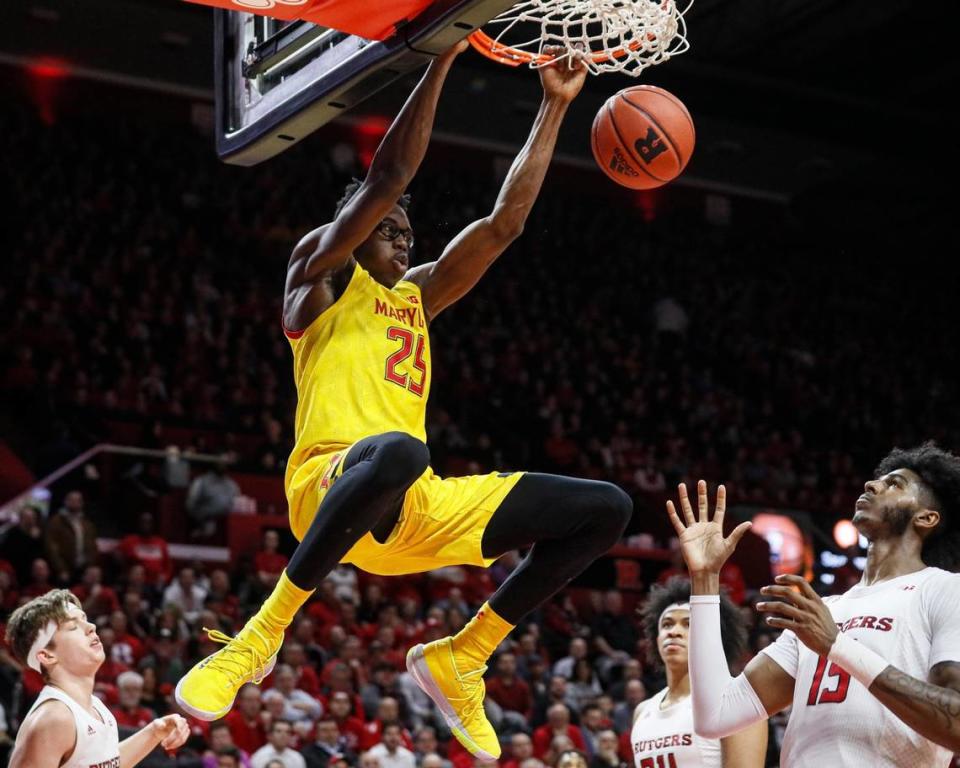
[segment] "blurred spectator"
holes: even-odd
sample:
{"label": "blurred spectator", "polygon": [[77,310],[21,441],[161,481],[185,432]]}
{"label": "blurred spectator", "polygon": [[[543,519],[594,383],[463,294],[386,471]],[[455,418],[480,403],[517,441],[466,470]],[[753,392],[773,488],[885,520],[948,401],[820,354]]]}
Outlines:
{"label": "blurred spectator", "polygon": [[230,578],[227,572],[220,567],[210,572],[209,589],[204,599],[205,608],[216,613],[219,619],[228,623],[236,623],[240,618],[240,609],[239,598],[232,592]]}
{"label": "blurred spectator", "polygon": [[580,637],[576,637],[570,640],[569,647],[569,654],[555,662],[552,673],[556,676],[562,676],[569,680],[573,677],[574,667],[577,661],[587,658],[588,652],[588,646],[586,640]]}
{"label": "blurred spectator", "polygon": [[222,720],[210,724],[207,740],[208,748],[204,753],[202,759],[202,768],[220,768],[218,761],[220,756],[227,753],[231,754],[234,758],[238,767],[251,768],[250,754],[236,747],[233,741],[231,731],[227,723]]}
{"label": "blurred spectator", "polygon": [[564,704],[558,703],[551,706],[547,714],[547,722],[533,732],[534,755],[548,763],[546,756],[555,737],[562,736],[569,738],[571,742],[577,749],[585,750],[586,746],[582,734],[577,726],[570,724],[570,711]]}
{"label": "blurred spectator", "polygon": [[108,704],[113,702],[115,695],[115,685],[120,674],[129,670],[128,665],[116,660],[113,653],[115,634],[111,627],[105,626],[98,629],[98,634],[105,656],[105,660],[98,669],[95,676],[97,689],[108,692]]}
{"label": "blurred spectator", "polygon": [[195,571],[190,567],[185,567],[180,570],[177,577],[165,590],[163,594],[163,607],[175,606],[189,624],[195,623],[203,610],[206,592],[201,585],[197,583]]}
{"label": "blurred spectator", "polygon": [[632,726],[634,714],[637,706],[647,698],[647,691],[641,679],[632,679],[627,682],[625,688],[625,700],[616,704],[614,708],[614,728],[619,732],[629,731]]}
{"label": "blurred spectator", "polygon": [[598,703],[591,702],[582,707],[581,714],[580,728],[583,736],[586,747],[585,751],[589,759],[597,754],[599,733],[606,727],[609,727],[609,723],[604,723],[602,711]]}
{"label": "blurred spectator", "polygon": [[595,616],[591,626],[591,632],[595,639],[595,645],[600,653],[613,657],[619,656],[621,660],[625,660],[629,654],[635,652],[638,635],[637,629],[630,617],[624,615],[622,594],[617,590],[610,590],[604,593],[602,610]]}
{"label": "blurred spectator", "polygon": [[74,586],[70,589],[81,602],[84,610],[89,618],[94,621],[101,617],[108,616],[119,609],[120,605],[117,595],[113,588],[104,585],[102,569],[96,565],[88,565],[83,570],[83,575],[81,583]]}
{"label": "blurred spectator", "polygon": [[279,552],[280,538],[278,532],[272,529],[266,529],[263,533],[263,548],[255,554],[254,563],[258,578],[265,589],[272,590],[288,562],[288,558]]}
{"label": "blurred spectator", "polygon": [[51,573],[50,568],[46,560],[42,558],[37,558],[31,563],[30,580],[24,585],[20,591],[23,598],[30,599],[44,594],[54,588],[50,580]]}
{"label": "blurred spectator", "polygon": [[532,712],[533,702],[529,687],[525,681],[517,675],[516,662],[516,656],[512,653],[506,652],[500,654],[496,661],[496,672],[495,676],[486,681],[487,696],[498,704],[504,712],[505,717],[515,716],[512,721],[515,727],[523,728]]}
{"label": "blurred spectator", "polygon": [[25,504],[19,511],[16,525],[7,530],[6,534],[0,541],[0,554],[11,564],[16,576],[17,583],[22,586],[29,582],[31,565],[35,560],[45,557],[45,546],[40,517],[38,510],[29,504]]}
{"label": "blurred spectator", "polygon": [[373,669],[371,681],[361,688],[361,698],[363,702],[365,711],[368,716],[373,716],[384,697],[390,697],[397,701],[399,708],[399,719],[405,719],[406,699],[399,683],[397,667],[388,662],[380,661]]}
{"label": "blurred spectator", "polygon": [[125,671],[117,676],[116,681],[118,700],[118,705],[110,709],[117,721],[118,726],[140,730],[156,718],[156,713],[141,704],[144,686],[144,681],[141,675],[133,671]]}
{"label": "blurred spectator", "polygon": [[593,667],[587,659],[580,659],[575,663],[572,678],[568,686],[568,696],[573,702],[577,711],[582,715],[586,705],[592,702],[603,692]]}
{"label": "blurred spectator", "polygon": [[192,480],[186,501],[186,506],[188,513],[198,525],[190,535],[194,538],[210,538],[216,531],[217,520],[224,518],[231,512],[234,502],[240,491],[236,482],[226,474],[227,460],[226,456],[216,462],[208,471]]}
{"label": "blurred spectator", "polygon": [[[204,756],[203,764],[203,768],[208,768],[211,764],[215,768],[242,768],[249,768],[249,761],[246,763],[241,763],[241,752],[234,747],[225,747],[213,753],[213,763],[208,763],[207,755]],[[282,768],[282,763],[280,763],[278,768]]]}
{"label": "blurred spectator", "polygon": [[353,763],[357,757],[346,746],[345,741],[341,736],[336,721],[328,717],[322,717],[317,721],[314,740],[301,748],[300,752],[305,759],[307,768],[327,768],[334,758],[345,758],[348,762]]}
{"label": "blurred spectator", "polygon": [[83,493],[74,490],[67,493],[62,507],[48,522],[45,537],[47,555],[53,572],[60,583],[69,584],[85,565],[95,563],[97,559],[96,528],[93,522],[86,516]]}
{"label": "blurred spectator", "polygon": [[322,714],[322,706],[319,701],[305,691],[296,687],[296,674],[289,664],[278,664],[274,671],[274,690],[282,695],[284,702],[283,719],[290,722],[293,726],[295,731],[301,734],[309,733],[312,728],[312,722]]}
{"label": "blurred spectator", "polygon": [[618,750],[618,738],[616,734],[613,730],[607,729],[599,732],[596,741],[596,751],[590,763],[590,768],[628,768],[628,765],[620,758]]}
{"label": "blurred spectator", "polygon": [[372,747],[367,753],[378,758],[381,768],[416,768],[414,755],[412,751],[403,746],[402,729],[399,724],[392,723],[384,726],[382,734],[382,741]]}
{"label": "blurred spectator", "polygon": [[166,540],[155,532],[154,514],[143,512],[138,519],[138,533],[125,536],[120,541],[116,552],[122,566],[128,568],[134,564],[142,565],[145,571],[146,580],[153,584],[163,584],[169,581],[173,574],[173,567]]}
{"label": "blurred spectator", "polygon": [[526,761],[534,756],[534,750],[533,743],[529,735],[525,733],[514,733],[510,739],[509,754],[504,757],[508,758],[502,763],[502,768],[519,768]]}
{"label": "blurred spectator", "polygon": [[239,690],[235,707],[225,716],[224,720],[230,729],[233,743],[242,750],[250,754],[254,753],[266,744],[267,738],[262,712],[260,687],[248,682]]}
{"label": "blurred spectator", "polygon": [[168,627],[159,627],[154,633],[151,651],[139,663],[138,670],[146,676],[145,668],[150,668],[155,676],[158,685],[167,684],[175,685],[186,671],[184,662],[180,655],[179,643],[174,636],[174,632]]}
{"label": "blurred spectator", "polygon": [[354,715],[355,705],[350,694],[344,691],[335,691],[328,697],[329,714],[336,721],[340,735],[348,749],[353,752],[358,752],[362,749],[361,745],[365,737],[364,721]]}
{"label": "blurred spectator", "polygon": [[306,768],[306,762],[301,754],[289,747],[293,733],[291,722],[281,719],[277,719],[272,722],[268,737],[268,742],[251,756],[251,768],[266,768],[271,761],[279,761],[284,768]]}
{"label": "blurred spectator", "polygon": [[400,711],[398,701],[391,697],[384,697],[379,701],[375,718],[364,724],[361,740],[361,748],[367,749],[381,742],[384,729],[389,725],[400,725],[402,742],[411,752],[413,747],[411,734],[404,729],[400,720]]}

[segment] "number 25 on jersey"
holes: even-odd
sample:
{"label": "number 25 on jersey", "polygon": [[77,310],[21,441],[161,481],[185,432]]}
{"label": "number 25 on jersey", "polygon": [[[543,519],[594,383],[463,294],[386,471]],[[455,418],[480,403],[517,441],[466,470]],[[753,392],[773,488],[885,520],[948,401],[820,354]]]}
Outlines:
{"label": "number 25 on jersey", "polygon": [[[408,390],[419,397],[423,397],[427,370],[424,358],[424,335],[402,327],[392,326],[387,329],[387,338],[394,341],[400,341],[400,349],[388,356],[386,363],[385,376],[386,380]],[[413,364],[414,373],[409,374],[398,369],[412,356],[414,357]]]}

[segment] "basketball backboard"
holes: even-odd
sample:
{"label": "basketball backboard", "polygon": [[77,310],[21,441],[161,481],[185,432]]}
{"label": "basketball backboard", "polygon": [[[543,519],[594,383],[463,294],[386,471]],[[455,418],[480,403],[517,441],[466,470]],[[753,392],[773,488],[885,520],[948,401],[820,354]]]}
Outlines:
{"label": "basketball backboard", "polygon": [[[215,88],[218,156],[228,163],[250,166],[274,156],[408,72],[415,70],[510,6],[516,0],[435,0],[411,18],[387,24],[382,39],[370,39],[299,19],[284,20],[263,15],[218,8],[215,12]],[[351,0],[328,0],[324,5],[351,4]],[[273,6],[257,5],[268,12]],[[396,3],[381,6],[396,8]]]}

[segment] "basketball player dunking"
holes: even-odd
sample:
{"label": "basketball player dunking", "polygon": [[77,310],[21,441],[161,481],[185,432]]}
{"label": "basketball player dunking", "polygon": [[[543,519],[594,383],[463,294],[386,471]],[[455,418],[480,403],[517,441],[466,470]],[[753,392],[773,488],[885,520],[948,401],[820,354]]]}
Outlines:
{"label": "basketball player dunking", "polygon": [[901,768],[905,766],[946,767],[960,747],[960,578],[956,572],[960,554],[954,521],[960,512],[960,459],[929,443],[910,450],[895,449],[882,461],[857,502],[853,522],[870,543],[862,582],[842,595],[821,599],[801,576],[783,575],[761,591],[773,600],[758,604],[769,625],[784,630],[778,640],[752,659],[743,674],[734,679],[715,660],[722,654],[718,596],[719,571],[750,523],[740,524],[726,540],[721,533],[726,500],[723,486],[718,490],[715,517],[710,522],[706,484],[698,483],[699,519],[695,518],[684,486],[679,486],[683,522],[670,502],[667,509],[692,578],[690,667],[695,728],[700,735],[718,739],[791,706],[780,763],[791,768]]}
{"label": "basketball player dunking", "polygon": [[407,668],[444,715],[457,739],[476,756],[491,760],[501,754],[497,736],[485,716],[483,675],[488,657],[524,615],[558,591],[620,537],[632,512],[632,501],[622,490],[608,483],[512,472],[442,479],[431,472],[425,437],[425,409],[432,379],[428,323],[468,292],[519,233],[542,185],[564,114],[586,78],[580,59],[540,69],[544,98],[528,139],[509,170],[492,212],[457,235],[438,259],[410,268],[413,239],[404,193],[425,153],[443,80],[462,44],[434,61],[382,141],[365,179],[348,187],[332,221],[308,234],[294,249],[287,271],[283,321],[292,350],[298,397],[295,442],[285,477],[291,527],[300,543],[271,596],[234,639],[212,634],[227,646],[198,664],[177,684],[177,699],[187,712],[208,720],[225,715],[244,681],[260,681],[272,667],[286,627],[325,576],[341,561],[376,574],[408,574],[455,564],[487,566],[509,550],[531,547],[527,557],[460,633],[410,650]]}
{"label": "basketball player dunking", "polygon": [[82,611],[79,600],[67,590],[53,590],[18,608],[9,619],[6,639],[17,659],[41,674],[46,684],[21,725],[9,764],[10,768],[132,768],[158,746],[171,750],[181,746],[189,736],[189,727],[184,718],[176,714],[157,719],[131,737],[119,742],[116,721],[106,707],[93,693],[96,672],[104,661],[104,651],[95,630]]}

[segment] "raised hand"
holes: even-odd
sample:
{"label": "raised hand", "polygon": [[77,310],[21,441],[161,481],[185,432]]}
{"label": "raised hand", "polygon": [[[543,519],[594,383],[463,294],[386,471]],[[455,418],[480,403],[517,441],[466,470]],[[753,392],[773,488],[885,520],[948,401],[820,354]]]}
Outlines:
{"label": "raised hand", "polygon": [[692,576],[703,574],[719,574],[721,567],[733,552],[738,542],[750,527],[752,523],[746,522],[736,527],[726,539],[723,535],[723,524],[726,502],[726,488],[721,484],[717,491],[716,506],[713,521],[709,517],[709,506],[706,481],[700,480],[698,484],[698,518],[694,517],[685,483],[681,483],[678,488],[683,520],[682,522],[672,501],[667,501],[667,512],[680,541],[682,554]]}
{"label": "raised hand", "polygon": [[566,103],[572,101],[580,91],[585,81],[587,70],[583,58],[584,54],[578,50],[569,51],[561,46],[545,46],[542,52],[547,55],[554,57],[556,60],[539,68],[541,82],[546,97],[560,100]]}

